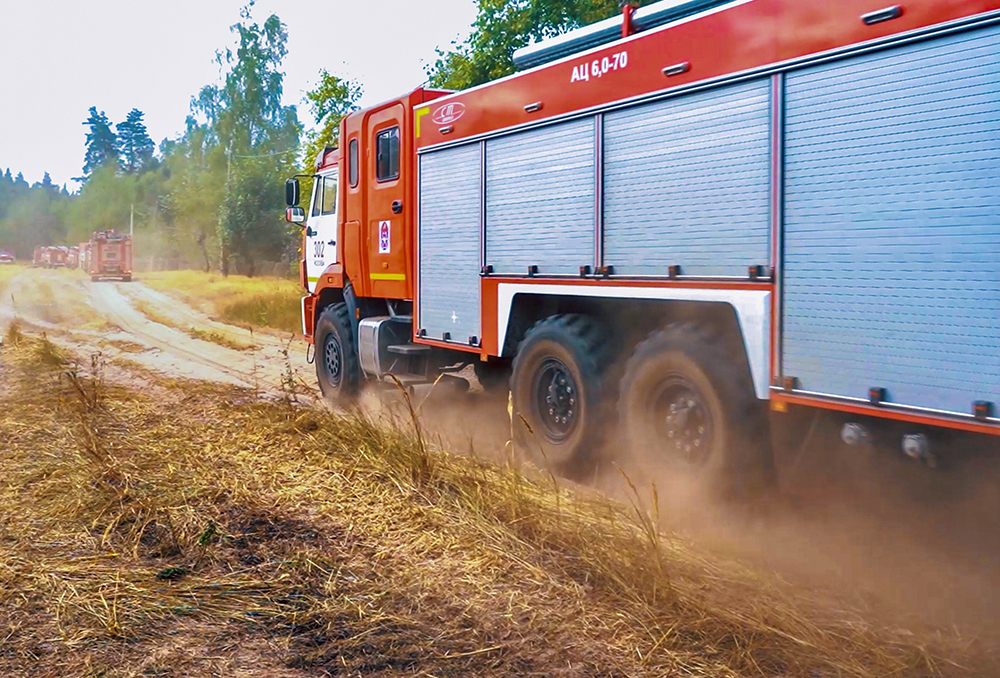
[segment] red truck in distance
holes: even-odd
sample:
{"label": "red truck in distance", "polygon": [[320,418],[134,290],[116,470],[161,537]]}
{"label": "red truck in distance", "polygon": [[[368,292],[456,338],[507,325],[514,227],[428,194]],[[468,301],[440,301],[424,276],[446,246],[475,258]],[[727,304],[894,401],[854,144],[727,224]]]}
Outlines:
{"label": "red truck in distance", "polygon": [[94,232],[86,249],[87,270],[92,281],[111,280],[131,281],[132,275],[132,240],[131,236],[112,230]]}

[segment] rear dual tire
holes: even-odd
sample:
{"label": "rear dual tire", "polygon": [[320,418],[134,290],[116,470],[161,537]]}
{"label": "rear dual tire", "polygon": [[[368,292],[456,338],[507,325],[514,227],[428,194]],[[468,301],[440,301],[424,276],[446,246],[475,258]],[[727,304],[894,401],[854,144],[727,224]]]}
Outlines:
{"label": "rear dual tire", "polygon": [[642,471],[664,470],[671,476],[687,478],[728,494],[750,496],[769,486],[773,479],[773,464],[770,452],[770,435],[763,405],[756,397],[749,373],[725,348],[726,343],[709,331],[694,324],[679,323],[653,333],[635,349],[625,368],[618,410],[620,429],[624,434],[631,459]]}
{"label": "rear dual tire", "polygon": [[664,471],[671,477],[687,478],[730,495],[751,496],[770,486],[773,476],[769,431],[763,403],[757,399],[744,357],[729,350],[724,337],[694,323],[678,323],[653,333],[637,346],[626,364],[620,383],[614,378],[608,332],[595,320],[585,315],[569,314],[546,318],[527,332],[514,360],[511,390],[516,441],[543,465],[576,477],[591,471],[599,456],[607,429],[615,424],[613,402],[618,395],[617,424],[626,449],[612,451],[643,475]]}

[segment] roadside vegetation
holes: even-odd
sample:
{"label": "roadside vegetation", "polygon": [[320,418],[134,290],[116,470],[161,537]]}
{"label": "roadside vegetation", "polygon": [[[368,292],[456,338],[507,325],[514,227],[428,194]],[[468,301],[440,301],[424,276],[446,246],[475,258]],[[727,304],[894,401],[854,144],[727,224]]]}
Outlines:
{"label": "roadside vegetation", "polygon": [[[941,632],[879,624],[876,611],[826,591],[801,591],[738,563],[712,560],[663,530],[647,496],[634,496],[631,506],[576,491],[510,463],[500,466],[438,451],[404,419],[394,424],[270,402],[228,387],[117,372],[96,357],[82,364],[44,339],[29,338],[14,329],[0,369],[0,472],[6,481],[0,487],[0,675],[39,676],[128,675],[380,675],[839,676],[996,675],[972,642]],[[140,379],[142,392],[125,386]]]}
{"label": "roadside vegetation", "polygon": [[214,330],[203,330],[177,321],[161,312],[161,310],[146,302],[135,302],[134,307],[151,321],[158,324],[180,330],[195,339],[210,342],[233,350],[242,351],[252,350],[256,347],[251,344],[239,341]]}
{"label": "roadside vegetation", "polygon": [[27,268],[27,265],[19,263],[14,264],[0,265],[0,294],[4,291],[7,281],[12,277],[23,271]]}
{"label": "roadside vegetation", "polygon": [[142,275],[142,282],[150,287],[171,295],[196,308],[201,309],[217,320],[236,325],[270,329],[300,335],[301,329],[300,300],[304,293],[297,280],[271,277],[245,278],[189,270],[148,273]]}

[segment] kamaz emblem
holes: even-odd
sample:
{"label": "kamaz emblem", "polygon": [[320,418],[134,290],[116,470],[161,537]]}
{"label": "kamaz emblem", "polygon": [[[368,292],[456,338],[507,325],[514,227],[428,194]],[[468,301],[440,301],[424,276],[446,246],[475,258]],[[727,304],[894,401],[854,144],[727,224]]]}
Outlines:
{"label": "kamaz emblem", "polygon": [[445,125],[451,124],[459,119],[464,115],[465,109],[465,105],[459,102],[453,102],[441,106],[433,112],[432,119],[436,124]]}

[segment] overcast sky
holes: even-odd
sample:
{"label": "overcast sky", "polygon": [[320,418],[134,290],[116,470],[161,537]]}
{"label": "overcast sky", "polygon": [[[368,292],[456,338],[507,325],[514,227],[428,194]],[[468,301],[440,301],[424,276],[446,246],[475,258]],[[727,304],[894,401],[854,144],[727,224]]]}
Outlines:
{"label": "overcast sky", "polygon": [[[145,112],[150,135],[157,144],[182,132],[191,98],[203,85],[218,81],[221,72],[214,62],[215,51],[233,43],[229,27],[239,20],[239,11],[247,0],[0,0],[0,172],[8,167],[34,184],[47,170],[55,182],[76,190],[71,178],[82,173],[86,119],[90,105],[105,111],[113,122],[121,122],[133,106]],[[366,90],[362,105],[374,104],[409,91],[426,80],[425,67],[435,60],[435,49],[466,38],[476,14],[473,0],[258,0],[252,12],[259,22],[276,12],[289,28],[288,53],[285,62],[285,103],[300,105],[300,119],[306,124],[308,115],[302,103],[304,93],[314,85],[319,68],[360,81]]]}

